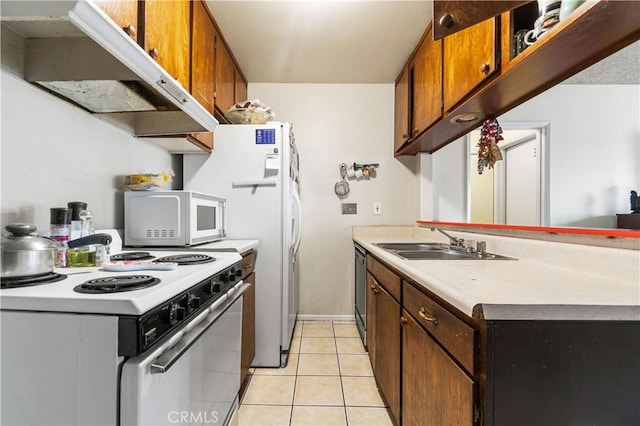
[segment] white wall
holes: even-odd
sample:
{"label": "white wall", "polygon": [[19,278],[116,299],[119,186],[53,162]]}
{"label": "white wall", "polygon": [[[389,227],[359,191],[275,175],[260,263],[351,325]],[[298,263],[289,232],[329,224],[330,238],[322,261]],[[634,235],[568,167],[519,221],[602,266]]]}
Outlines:
{"label": "white wall", "polygon": [[[614,228],[616,224],[616,213],[629,213],[629,191],[640,187],[640,85],[558,85],[498,118],[500,122],[550,122],[550,140],[548,153],[550,173],[550,206],[549,223],[553,226],[569,226]],[[446,221],[460,221],[466,209],[466,197],[461,193],[460,180],[465,181],[464,139],[459,139],[433,155],[433,174],[422,179],[432,179],[434,188],[434,219]],[[433,199],[427,192],[421,198]],[[445,194],[449,203],[441,202]]]}
{"label": "white wall", "polygon": [[[344,84],[280,84],[250,83],[248,89],[250,99],[257,98],[275,110],[276,120],[292,122],[300,155],[303,226],[300,253],[300,315],[348,315],[353,313],[354,297],[353,281],[354,269],[353,245],[351,235],[351,226],[382,225],[412,225],[418,218],[418,172],[417,157],[397,159],[393,157],[393,113],[394,85]],[[334,184],[340,180],[339,163],[380,163],[376,178],[369,180],[349,181],[351,192],[344,201],[358,204],[358,215],[341,215],[341,202],[334,192]],[[372,202],[382,202],[383,215],[373,216]]]}
{"label": "white wall", "polygon": [[68,201],[86,201],[94,216],[94,227],[99,228],[122,228],[122,189],[123,175],[143,172],[155,172],[172,169],[172,156],[148,141],[137,139],[98,119],[86,112],[4,71],[1,76],[1,208],[2,226],[17,221],[35,224],[40,231],[49,231],[50,207],[65,207]]}

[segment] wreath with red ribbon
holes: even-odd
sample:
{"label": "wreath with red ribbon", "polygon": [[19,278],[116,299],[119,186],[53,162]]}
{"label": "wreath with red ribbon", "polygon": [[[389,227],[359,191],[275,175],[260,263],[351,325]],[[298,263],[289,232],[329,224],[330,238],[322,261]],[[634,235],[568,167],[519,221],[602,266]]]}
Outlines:
{"label": "wreath with red ribbon", "polygon": [[497,161],[502,160],[502,156],[499,148],[496,144],[500,141],[503,140],[501,127],[496,119],[484,121],[480,133],[480,138],[477,145],[478,149],[478,158],[477,169],[480,176],[483,172],[485,167],[492,168]]}

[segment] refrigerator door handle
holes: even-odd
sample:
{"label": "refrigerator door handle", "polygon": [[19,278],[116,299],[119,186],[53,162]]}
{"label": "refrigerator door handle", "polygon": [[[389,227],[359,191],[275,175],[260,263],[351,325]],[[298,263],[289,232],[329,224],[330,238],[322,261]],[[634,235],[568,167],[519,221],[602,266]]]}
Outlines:
{"label": "refrigerator door handle", "polygon": [[298,191],[297,185],[292,185],[293,190],[292,192],[293,198],[296,208],[297,217],[294,218],[295,224],[296,222],[294,249],[294,258],[298,251],[300,245],[301,239],[301,222],[302,218],[301,207],[301,202]]}

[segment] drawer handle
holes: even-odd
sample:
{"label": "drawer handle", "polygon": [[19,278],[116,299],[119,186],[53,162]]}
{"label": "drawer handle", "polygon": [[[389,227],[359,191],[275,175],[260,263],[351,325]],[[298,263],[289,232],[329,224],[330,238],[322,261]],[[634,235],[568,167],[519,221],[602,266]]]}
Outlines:
{"label": "drawer handle", "polygon": [[246,269],[252,268],[255,266],[252,264],[247,264],[243,266],[245,270]]}
{"label": "drawer handle", "polygon": [[425,321],[432,323],[435,327],[436,325],[437,327],[438,321],[436,317],[429,317],[426,313],[426,311],[424,307],[421,307],[419,312],[418,313],[421,318]]}

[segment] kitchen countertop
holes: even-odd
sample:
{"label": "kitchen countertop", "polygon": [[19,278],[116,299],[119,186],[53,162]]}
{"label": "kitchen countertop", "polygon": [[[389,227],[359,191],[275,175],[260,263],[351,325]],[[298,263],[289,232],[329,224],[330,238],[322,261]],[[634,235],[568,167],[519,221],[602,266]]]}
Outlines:
{"label": "kitchen countertop", "polygon": [[485,319],[514,320],[625,320],[640,321],[640,251],[598,247],[449,231],[454,237],[487,242],[487,252],[518,258],[518,261],[502,260],[405,260],[374,245],[383,242],[449,242],[443,235],[419,227],[353,227],[353,239],[371,253],[469,316],[473,315],[474,308],[480,304]]}
{"label": "kitchen countertop", "polygon": [[191,247],[192,250],[211,251],[219,251],[228,252],[226,251],[234,252],[243,253],[249,250],[257,248],[259,244],[259,240],[244,240],[225,239],[214,242]]}

